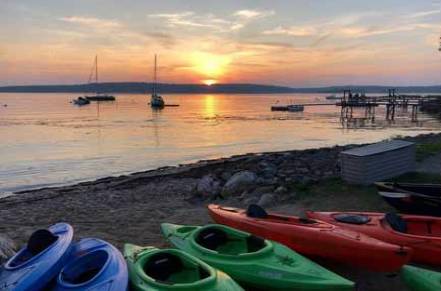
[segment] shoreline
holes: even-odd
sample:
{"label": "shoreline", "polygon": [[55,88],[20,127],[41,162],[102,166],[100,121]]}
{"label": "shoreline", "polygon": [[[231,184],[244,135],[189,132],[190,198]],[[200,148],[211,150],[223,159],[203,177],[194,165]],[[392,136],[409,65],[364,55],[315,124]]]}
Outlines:
{"label": "shoreline", "polygon": [[[234,155],[230,156],[204,160],[200,160],[193,162],[178,164],[175,166],[165,166],[152,169],[132,172],[115,176],[109,176],[63,185],[65,184],[44,187],[40,187],[16,191],[11,191],[0,193],[6,195],[0,198],[0,205],[8,201],[4,200],[11,197],[22,197],[22,195],[49,191],[68,192],[77,187],[84,187],[110,183],[122,184],[145,179],[153,179],[163,177],[179,177],[184,175],[196,177],[200,176],[199,172],[211,171],[217,167],[221,167],[229,164],[240,163],[252,159],[256,159],[268,157],[275,157],[283,155],[317,152],[342,151],[351,148],[365,145],[373,143],[363,143],[361,144],[354,144],[338,145],[327,147],[323,147],[303,149],[249,153]],[[399,139],[416,142],[424,142],[428,140],[441,138],[441,132],[434,133],[425,133],[414,136],[396,137],[392,137],[389,139]]]}
{"label": "shoreline", "polygon": [[[206,207],[210,202],[243,208],[252,203],[257,203],[272,211],[294,215],[302,215],[305,210],[338,210],[380,211],[385,212],[393,210],[377,195],[374,186],[353,186],[343,183],[339,178],[338,154],[343,150],[361,145],[348,145],[315,149],[246,154],[171,167],[167,167],[115,177],[109,177],[67,186],[22,191],[0,200],[0,237],[5,236],[12,239],[17,246],[22,246],[33,231],[61,221],[68,222],[75,228],[75,239],[87,237],[96,237],[106,240],[121,249],[124,243],[128,242],[140,245],[152,245],[158,247],[168,247],[160,232],[160,223],[165,222],[193,225],[201,225],[211,223]],[[398,277],[388,277],[380,273],[372,273],[318,260],[320,264],[360,284],[360,291],[406,290]],[[441,144],[441,132],[415,136],[399,138],[416,142],[420,145],[429,144]],[[424,160],[434,159],[439,165],[439,156],[423,156]]]}

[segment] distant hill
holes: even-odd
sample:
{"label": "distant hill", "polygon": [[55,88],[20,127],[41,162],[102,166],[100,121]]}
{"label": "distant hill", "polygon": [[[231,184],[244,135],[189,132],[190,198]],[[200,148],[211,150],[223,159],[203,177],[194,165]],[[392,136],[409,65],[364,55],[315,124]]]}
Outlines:
{"label": "distant hill", "polygon": [[[401,86],[397,87],[383,86],[357,86],[353,85],[306,88],[296,88],[280,86],[255,84],[217,84],[210,86],[199,84],[158,84],[158,91],[165,94],[176,93],[200,93],[204,94],[215,93],[267,94],[272,93],[341,93],[346,89],[368,93],[386,93],[388,88],[395,88],[398,93],[441,93],[441,85],[433,86]],[[8,86],[0,87],[0,92],[42,93],[59,92],[85,93],[98,91],[104,93],[147,93],[151,91],[152,83],[130,82],[116,82],[114,83],[86,84],[66,85],[42,85],[20,86]]]}

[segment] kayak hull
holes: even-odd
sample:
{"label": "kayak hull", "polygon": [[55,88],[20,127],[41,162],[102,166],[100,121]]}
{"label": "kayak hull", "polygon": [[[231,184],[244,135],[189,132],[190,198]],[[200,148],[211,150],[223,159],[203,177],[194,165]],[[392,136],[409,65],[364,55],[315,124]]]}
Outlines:
{"label": "kayak hull", "polygon": [[[181,290],[179,291],[201,291],[205,290],[210,291],[243,291],[243,289],[226,274],[213,268],[200,260],[178,249],[159,249],[152,247],[141,247],[129,244],[124,245],[124,256],[127,262],[131,286],[131,290],[142,291]],[[174,282],[165,283],[157,278],[156,279],[148,275],[145,270],[151,261],[158,257],[163,260],[168,258],[166,257],[178,258],[182,265],[191,266],[195,272],[183,271],[181,277]],[[177,275],[171,274],[167,274],[167,278]],[[183,275],[188,278],[182,278]],[[190,278],[195,280],[186,280]],[[195,277],[194,273],[197,273]]]}
{"label": "kayak hull", "polygon": [[441,290],[441,273],[420,268],[412,266],[404,266],[401,271],[401,275],[407,287],[412,291],[437,291]]}
{"label": "kayak hull", "polygon": [[54,291],[94,290],[119,291],[127,290],[128,284],[128,275],[126,263],[121,253],[112,245],[102,240],[93,238],[84,238],[74,244],[71,255],[58,276]]}
{"label": "kayak hull", "polygon": [[[260,239],[249,234],[223,225],[208,225],[203,227],[191,226],[182,226],[165,223],[161,225],[162,232],[172,245],[200,259],[210,265],[226,273],[243,286],[252,287],[267,290],[341,290],[353,290],[353,283],[335,274],[280,244],[267,240]],[[213,230],[221,231],[234,238],[230,241],[240,244],[242,240],[258,242],[261,246],[257,249],[247,252],[236,252],[227,248],[222,250],[218,249],[208,249],[199,244],[198,241],[202,235]]]}
{"label": "kayak hull", "polygon": [[399,270],[402,266],[410,260],[411,250],[407,248],[403,248],[397,245],[384,242],[358,232],[346,229],[324,222],[301,219],[297,217],[280,215],[270,213],[266,218],[259,218],[249,217],[245,210],[227,207],[211,204],[208,208],[210,216],[218,223],[226,225],[269,239],[279,242],[304,255],[323,258],[368,269],[373,271],[384,272],[390,272]]}
{"label": "kayak hull", "polygon": [[[318,219],[336,225],[363,233],[380,240],[412,249],[411,261],[419,263],[434,265],[441,265],[441,218],[427,216],[405,215],[400,215],[409,225],[409,230],[405,233],[394,230],[386,221],[384,213],[364,212],[344,212],[346,214],[362,215],[369,218],[369,222],[365,224],[352,224],[337,221],[335,217],[343,212],[318,212],[308,211],[307,216],[313,219]],[[426,232],[431,229],[431,233]]]}
{"label": "kayak hull", "polygon": [[423,184],[403,184],[384,182],[377,182],[376,185],[379,195],[388,203],[402,213],[411,214],[437,216],[441,216],[441,185]]}
{"label": "kayak hull", "polygon": [[69,224],[63,223],[58,223],[49,227],[48,230],[57,237],[56,241],[47,248],[38,254],[26,260],[22,259],[28,256],[28,246],[22,248],[18,253],[8,260],[0,270],[0,290],[33,290],[45,290],[57,276],[70,255],[73,235],[73,229]]}

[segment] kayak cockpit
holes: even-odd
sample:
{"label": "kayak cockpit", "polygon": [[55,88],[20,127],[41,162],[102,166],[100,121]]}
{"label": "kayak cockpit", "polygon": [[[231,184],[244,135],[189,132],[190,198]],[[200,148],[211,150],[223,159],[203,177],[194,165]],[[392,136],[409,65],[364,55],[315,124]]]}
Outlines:
{"label": "kayak cockpit", "polygon": [[226,230],[213,226],[202,228],[202,230],[197,234],[195,241],[198,245],[202,247],[216,252],[223,255],[238,255],[257,252],[262,250],[270,244],[267,241],[259,237],[252,235],[233,232],[227,232]]}
{"label": "kayak cockpit", "polygon": [[84,285],[91,281],[100,274],[105,267],[109,260],[109,255],[107,251],[103,250],[96,250],[80,257],[75,260],[66,266],[63,270],[60,275],[60,280],[63,284],[67,285],[80,286]]}
{"label": "kayak cockpit", "polygon": [[6,264],[5,268],[17,268],[30,261],[31,261],[41,254],[48,250],[57,240],[59,238],[50,231],[46,229],[41,229],[34,232],[30,237],[27,243],[27,246],[17,253],[17,255],[13,257],[13,259]]}
{"label": "kayak cockpit", "polygon": [[352,224],[361,225],[369,223],[371,220],[371,218],[369,216],[361,214],[345,213],[341,213],[333,215],[334,220],[335,220],[342,223]]}
{"label": "kayak cockpit", "polygon": [[193,261],[188,260],[169,252],[158,252],[143,262],[143,270],[146,275],[159,283],[172,285],[179,284],[189,284],[197,282],[213,276],[207,268]]}
{"label": "kayak cockpit", "polygon": [[441,238],[441,224],[436,220],[424,217],[412,218],[403,219],[401,216],[394,213],[389,213],[385,215],[384,220],[394,231],[411,235],[420,236],[430,236],[434,237]]}

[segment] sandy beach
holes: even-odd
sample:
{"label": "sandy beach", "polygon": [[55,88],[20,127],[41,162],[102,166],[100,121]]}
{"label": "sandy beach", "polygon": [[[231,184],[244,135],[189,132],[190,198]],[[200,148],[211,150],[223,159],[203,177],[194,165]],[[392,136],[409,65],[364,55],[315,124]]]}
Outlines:
{"label": "sandy beach", "polygon": [[[159,231],[159,223],[166,222],[182,224],[205,224],[211,222],[206,210],[206,204],[215,203],[244,207],[251,203],[258,203],[271,210],[289,214],[302,215],[305,210],[353,210],[386,211],[393,210],[376,195],[373,187],[359,187],[344,184],[339,178],[338,156],[341,151],[355,146],[349,145],[329,148],[256,154],[249,154],[173,167],[169,167],[117,177],[111,177],[69,186],[20,192],[0,200],[0,233],[7,235],[19,245],[23,244],[32,231],[60,221],[68,222],[74,227],[76,239],[90,236],[102,238],[121,248],[125,242],[143,245],[167,246]],[[335,271],[359,283],[360,290],[406,290],[398,277],[390,274],[377,274],[336,265],[328,262],[320,262]],[[226,189],[225,184],[235,174],[240,173],[253,180],[251,184],[244,184]],[[441,140],[441,134],[430,134],[404,139],[414,141],[418,144],[432,144]],[[422,169],[431,168],[430,164],[439,164],[439,156],[430,155],[423,158],[420,164]]]}

